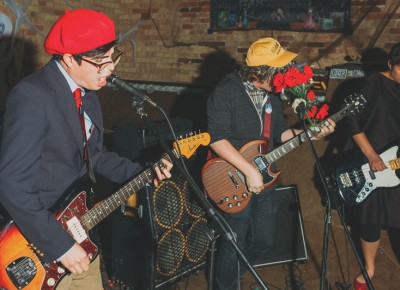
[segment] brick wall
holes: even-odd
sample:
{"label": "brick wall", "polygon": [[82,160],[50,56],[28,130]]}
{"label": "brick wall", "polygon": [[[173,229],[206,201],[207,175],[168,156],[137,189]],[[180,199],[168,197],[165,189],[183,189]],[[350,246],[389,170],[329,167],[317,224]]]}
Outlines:
{"label": "brick wall", "polygon": [[[68,3],[71,10],[80,7],[94,8],[109,14],[116,22],[118,32],[124,41],[120,44],[125,53],[124,60],[115,72],[125,78],[131,79],[153,81],[191,83],[197,80],[209,80],[203,73],[205,64],[211,65],[211,69],[224,71],[216,65],[215,56],[225,57],[225,64],[231,61],[241,62],[248,46],[258,38],[270,36],[279,39],[283,46],[300,54],[298,61],[307,61],[319,69],[335,64],[344,63],[345,56],[357,61],[366,48],[377,46],[388,50],[392,44],[399,41],[399,17],[398,0],[364,0],[352,1],[351,22],[354,30],[352,36],[335,33],[295,32],[270,30],[232,31],[215,32],[208,35],[210,23],[210,0],[157,0],[149,1],[145,0],[85,1],[69,1],[55,0],[51,1],[35,0],[23,7],[18,7],[20,1],[4,0],[0,2],[0,10],[10,16],[15,26],[16,15],[15,10],[19,9],[24,12],[17,35],[31,42],[37,50],[36,68],[44,64],[49,58],[42,50],[43,40],[51,25],[63,12]],[[206,61],[211,57],[211,63]],[[0,55],[5,52],[0,50]]]}

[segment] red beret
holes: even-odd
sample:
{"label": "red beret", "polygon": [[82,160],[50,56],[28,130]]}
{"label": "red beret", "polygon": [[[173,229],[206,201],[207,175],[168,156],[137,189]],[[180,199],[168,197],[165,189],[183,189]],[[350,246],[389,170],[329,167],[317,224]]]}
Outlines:
{"label": "red beret", "polygon": [[61,55],[66,53],[75,54],[86,52],[116,40],[115,27],[114,22],[107,16],[103,13],[87,9],[79,9],[69,12],[67,8],[65,12],[55,23],[49,32],[44,43],[45,51],[50,54],[59,54]]}

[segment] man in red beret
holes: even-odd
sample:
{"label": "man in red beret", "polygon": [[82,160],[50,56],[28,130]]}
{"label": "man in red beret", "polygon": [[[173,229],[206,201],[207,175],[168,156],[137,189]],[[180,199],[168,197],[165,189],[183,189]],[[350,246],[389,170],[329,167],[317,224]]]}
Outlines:
{"label": "man in red beret", "polygon": [[[98,259],[88,254],[84,244],[88,239],[84,233],[80,237],[75,229],[84,226],[74,220],[74,211],[69,208],[72,219],[63,221],[69,226],[67,232],[51,210],[66,196],[63,195],[74,181],[87,174],[94,181],[94,172],[116,183],[124,183],[141,170],[140,165],[106,150],[103,144],[103,123],[100,104],[95,92],[106,85],[106,79],[114,69],[122,55],[115,47],[116,39],[114,22],[102,12],[84,9],[67,12],[60,17],[49,32],[44,44],[45,51],[53,56],[52,60],[40,70],[25,78],[15,86],[6,99],[6,108],[3,123],[3,132],[0,156],[0,201],[12,218],[21,233],[41,254],[40,259],[52,266],[54,262],[63,267],[55,268],[57,273],[41,273],[42,265],[37,265],[37,270],[27,269],[23,275],[30,276],[23,281],[14,279],[10,288],[42,289],[46,287],[56,285],[58,289],[89,289],[98,290],[103,288]],[[171,163],[164,161],[165,167],[155,169],[155,181],[170,177]],[[72,273],[61,278],[66,269]],[[4,277],[0,277],[0,284],[6,283]],[[20,266],[21,261],[16,261],[15,268]]]}

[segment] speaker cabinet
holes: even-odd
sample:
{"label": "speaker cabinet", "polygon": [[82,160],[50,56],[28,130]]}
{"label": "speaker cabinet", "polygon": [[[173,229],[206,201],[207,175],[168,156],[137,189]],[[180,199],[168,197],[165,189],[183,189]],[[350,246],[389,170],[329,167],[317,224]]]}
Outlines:
{"label": "speaker cabinet", "polygon": [[173,178],[161,182],[155,190],[148,188],[140,193],[139,204],[143,210],[142,218],[122,217],[121,213],[114,220],[112,244],[112,272],[111,277],[137,289],[145,290],[150,289],[161,289],[173,283],[184,276],[187,276],[201,269],[205,264],[206,254],[208,253],[209,241],[204,233],[207,223],[204,210],[198,204],[190,192],[186,178],[173,171]]}
{"label": "speaker cabinet", "polygon": [[276,231],[274,235],[276,238],[273,247],[265,254],[257,259],[253,264],[254,267],[258,267],[299,261],[306,261],[308,257],[301,214],[297,187],[294,185],[285,187],[281,187],[276,190],[279,192],[279,206]]}

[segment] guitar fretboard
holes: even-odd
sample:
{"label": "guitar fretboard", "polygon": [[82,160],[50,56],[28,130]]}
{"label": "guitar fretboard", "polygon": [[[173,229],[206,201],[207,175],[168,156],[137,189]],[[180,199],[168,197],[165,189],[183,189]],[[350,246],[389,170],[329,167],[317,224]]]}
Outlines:
{"label": "guitar fretboard", "polygon": [[[120,206],[125,203],[129,196],[133,194],[142,188],[148,183],[152,181],[155,177],[152,169],[151,168],[145,170],[126,184],[116,192],[108,198],[90,210],[85,213],[81,218],[81,223],[85,226],[87,230],[91,229]],[[172,162],[168,154],[164,154],[162,158]],[[159,166],[163,166],[161,160],[152,166],[154,168]]]}
{"label": "guitar fretboard", "polygon": [[[266,154],[265,157],[267,160],[269,164],[270,164],[276,161],[299,146],[306,141],[307,135],[306,137],[306,132],[302,132],[302,133],[293,138],[277,148]],[[332,120],[336,123],[342,119],[344,115],[343,112],[349,108],[346,107],[338,112],[331,116],[326,120],[325,120],[316,125],[319,129],[323,123],[327,122],[327,120]],[[314,130],[308,130],[307,132],[310,138],[316,135],[317,135],[318,131]]]}

